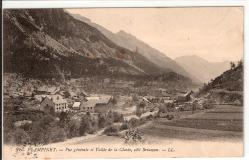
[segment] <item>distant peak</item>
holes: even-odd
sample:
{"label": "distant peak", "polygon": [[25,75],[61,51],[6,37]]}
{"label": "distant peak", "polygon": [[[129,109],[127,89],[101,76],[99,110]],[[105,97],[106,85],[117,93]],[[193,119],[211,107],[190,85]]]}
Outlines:
{"label": "distant peak", "polygon": [[204,59],[198,56],[193,54],[194,55],[188,55],[190,56],[186,55],[185,57],[186,57],[199,58]]}

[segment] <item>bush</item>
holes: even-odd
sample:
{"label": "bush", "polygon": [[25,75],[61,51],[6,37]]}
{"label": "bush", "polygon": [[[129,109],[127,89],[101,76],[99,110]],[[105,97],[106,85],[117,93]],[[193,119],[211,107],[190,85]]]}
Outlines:
{"label": "bush", "polygon": [[67,137],[71,138],[74,137],[79,136],[79,131],[80,125],[75,122],[76,121],[70,121],[68,124],[68,133]]}
{"label": "bush", "polygon": [[110,110],[107,114],[106,119],[106,124],[104,125],[108,125],[107,126],[112,124],[114,121],[114,116],[112,112]]}
{"label": "bush", "polygon": [[36,122],[32,124],[31,132],[30,139],[31,137],[31,142],[34,144],[45,144],[49,142],[50,140],[50,136],[48,132],[48,128],[44,128],[40,126],[38,122]]}
{"label": "bush", "polygon": [[203,102],[203,108],[206,109],[210,109],[214,107],[212,103],[214,103],[214,101],[210,99],[206,100]]}
{"label": "bush", "polygon": [[138,94],[137,96],[136,94],[132,96],[132,100],[135,102],[138,102],[139,100]]}
{"label": "bush", "polygon": [[95,133],[98,129],[98,120],[94,118],[91,118],[89,128],[88,133],[91,134]]}
{"label": "bush", "polygon": [[81,120],[80,129],[79,127],[79,132],[80,136],[86,135],[85,134],[88,130],[89,126],[87,122],[83,117]]}
{"label": "bush", "polygon": [[123,115],[117,112],[113,112],[113,118],[114,120],[112,121],[117,122],[123,122],[124,120],[124,119]]}
{"label": "bush", "polygon": [[27,132],[26,133],[23,129],[17,128],[14,132],[13,136],[14,142],[14,143],[19,144],[25,144],[30,142],[30,138]]}
{"label": "bush", "polygon": [[143,111],[142,110],[137,108],[135,113],[139,118],[143,113]]}
{"label": "bush", "polygon": [[159,106],[159,113],[166,113],[167,112],[167,108],[164,106]]}
{"label": "bush", "polygon": [[165,117],[169,120],[172,120],[174,117],[174,115],[168,115]]}
{"label": "bush", "polygon": [[60,127],[64,128],[67,124],[68,122],[69,124],[69,116],[67,112],[61,112],[59,115],[59,119],[60,119],[59,123]]}
{"label": "bush", "polygon": [[140,125],[140,121],[139,120],[135,118],[131,118],[129,122],[129,126],[132,127],[132,128],[137,126]]}
{"label": "bush", "polygon": [[98,118],[98,127],[100,128],[104,128],[106,123],[106,119],[105,119],[104,115],[100,114]]}
{"label": "bush", "polygon": [[111,101],[113,105],[116,105],[118,102],[119,97],[116,95],[115,97],[114,95]]}
{"label": "bush", "polygon": [[110,126],[104,130],[104,134],[106,134],[108,136],[114,136],[118,135],[118,128],[114,126]]}
{"label": "bush", "polygon": [[125,130],[127,130],[129,127],[127,123],[123,123],[120,128],[120,131]]}
{"label": "bush", "polygon": [[57,127],[56,127],[50,130],[50,142],[55,142],[64,141],[66,138],[66,133],[65,129]]}

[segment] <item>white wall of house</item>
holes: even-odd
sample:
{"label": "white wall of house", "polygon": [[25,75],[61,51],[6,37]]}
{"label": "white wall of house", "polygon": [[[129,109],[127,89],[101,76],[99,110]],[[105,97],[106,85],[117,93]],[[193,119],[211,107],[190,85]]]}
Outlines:
{"label": "white wall of house", "polygon": [[65,112],[69,110],[68,105],[67,107],[67,103],[58,103],[54,105],[55,111],[56,112],[60,112],[64,111]]}

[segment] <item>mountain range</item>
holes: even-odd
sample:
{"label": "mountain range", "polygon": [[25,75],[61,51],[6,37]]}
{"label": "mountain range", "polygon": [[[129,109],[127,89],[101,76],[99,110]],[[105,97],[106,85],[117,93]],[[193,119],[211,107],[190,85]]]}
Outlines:
{"label": "mountain range", "polygon": [[188,73],[184,68],[179,65],[172,59],[166,56],[165,54],[150,46],[144,42],[138,39],[134,36],[122,30],[116,33],[114,33],[100,25],[93,22],[89,19],[81,15],[77,14],[71,14],[73,17],[94,27],[97,29],[113,42],[122,47],[128,49],[132,51],[137,52],[145,57],[153,63],[159,67],[164,69],[168,69],[172,70],[172,71],[191,78],[193,80],[197,82],[199,82],[199,80],[193,75]]}
{"label": "mountain range", "polygon": [[[8,9],[3,11],[3,33],[4,68],[4,72],[14,72],[23,74],[24,76],[40,78],[65,78],[65,76],[76,77],[80,77],[84,75],[92,76],[96,75],[113,76],[130,76],[134,77],[139,76],[158,76],[167,74],[179,77],[186,81],[190,81],[190,79],[179,74],[171,74],[175,72],[171,68],[158,66],[140,52],[135,52],[133,51],[118,45],[104,35],[96,28],[82,21],[76,19],[62,9]],[[173,60],[172,64],[176,64]]]}
{"label": "mountain range", "polygon": [[176,62],[184,68],[185,68],[187,72],[192,74],[197,77],[200,81],[205,82],[207,82],[222,74],[222,73],[230,68],[230,63],[229,61],[217,62],[210,62],[196,55],[192,55],[190,56],[185,56],[177,57],[175,60]]}

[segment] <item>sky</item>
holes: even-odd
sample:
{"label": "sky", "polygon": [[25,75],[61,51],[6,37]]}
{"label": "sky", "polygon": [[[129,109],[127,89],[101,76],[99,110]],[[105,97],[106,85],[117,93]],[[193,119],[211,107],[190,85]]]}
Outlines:
{"label": "sky", "polygon": [[162,52],[172,59],[182,56],[191,55],[196,55],[212,62],[217,62],[226,60],[233,61],[237,61],[243,57],[243,7],[191,7],[189,8],[105,8],[71,9],[67,9],[70,13],[79,14],[90,19],[93,22],[98,24],[115,33],[122,30],[135,36],[136,38],[141,40]]}

